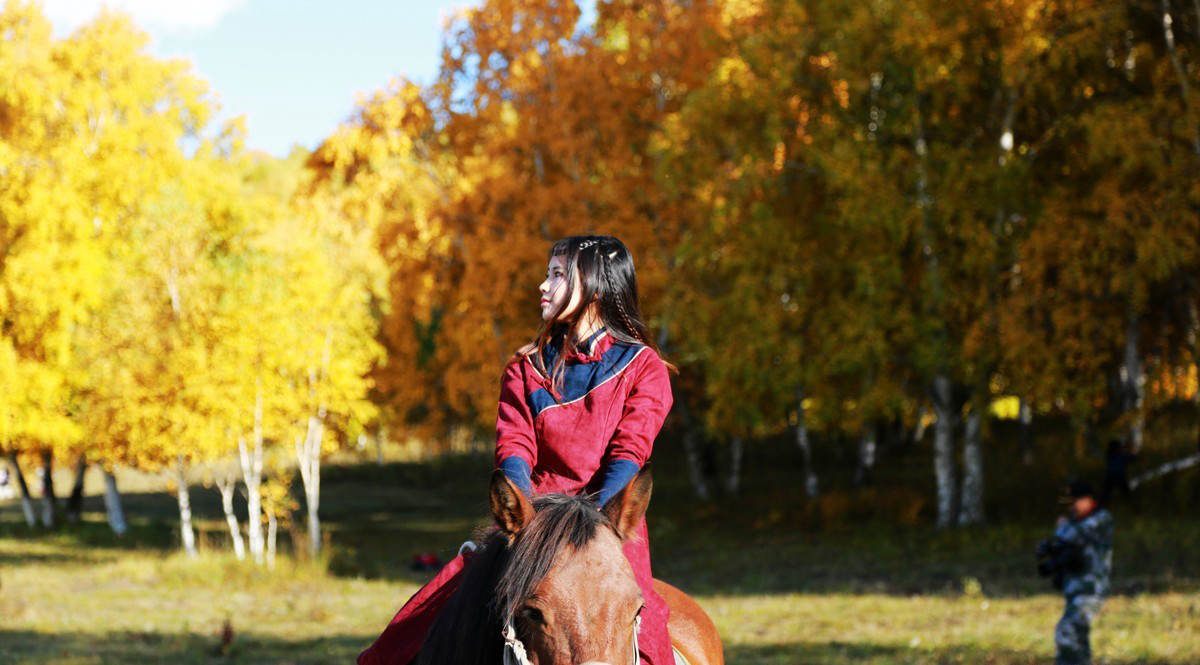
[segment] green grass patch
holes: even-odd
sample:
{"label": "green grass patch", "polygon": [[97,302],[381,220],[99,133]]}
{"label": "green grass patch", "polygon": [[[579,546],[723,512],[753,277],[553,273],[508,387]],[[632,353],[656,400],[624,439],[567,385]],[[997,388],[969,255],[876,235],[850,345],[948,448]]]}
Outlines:
{"label": "green grass patch", "polygon": [[[281,537],[282,556],[273,572],[232,559],[215,489],[192,488],[202,549],[197,561],[179,555],[174,500],[152,476],[129,480],[126,504],[132,531],[118,539],[105,526],[98,482],[90,481],[83,522],[49,531],[24,527],[15,502],[0,503],[0,664],[11,665],[205,664],[234,663],[277,665],[348,663],[377,636],[397,608],[432,574],[408,569],[413,553],[431,551],[446,559],[487,517],[485,493],[492,462],[487,455],[467,455],[425,463],[333,464],[325,470],[322,518],[329,538],[326,554],[316,562],[289,554],[305,537],[297,524]],[[699,505],[668,454],[659,462],[649,525],[657,575],[691,592],[712,615],[726,643],[727,662],[740,664],[975,663],[1011,665],[1052,662],[1052,630],[1062,602],[1033,570],[1032,548],[1048,532],[1056,507],[1050,497],[1036,518],[998,515],[987,529],[937,531],[922,519],[913,524],[895,523],[885,504],[903,499],[884,484],[863,490],[833,489],[834,507],[802,500],[779,462],[788,449],[757,451],[748,458],[747,477],[762,483],[739,496]],[[1193,518],[1132,504],[1117,507],[1114,590],[1092,634],[1098,664],[1190,665],[1200,662],[1200,533]],[[227,622],[234,636],[226,648],[221,637]]]}

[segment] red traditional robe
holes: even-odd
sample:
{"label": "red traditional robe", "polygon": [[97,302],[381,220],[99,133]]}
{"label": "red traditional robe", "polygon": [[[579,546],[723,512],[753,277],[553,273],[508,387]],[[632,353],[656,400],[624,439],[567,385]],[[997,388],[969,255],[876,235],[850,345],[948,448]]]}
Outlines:
{"label": "red traditional robe", "polygon": [[[532,469],[531,480],[534,494],[597,492],[608,463],[623,459],[643,466],[652,453],[653,443],[673,402],[667,369],[660,357],[648,346],[618,342],[602,330],[579,349],[568,351],[560,395],[555,399],[551,380],[529,357],[509,364],[502,377],[497,424],[496,464],[510,457],[519,457]],[[358,657],[358,665],[407,665],[415,657],[434,618],[458,586],[465,561],[458,556],[404,605],[374,644]],[[672,665],[673,659],[667,631],[668,607],[653,589],[646,524],[643,519],[637,538],[626,543],[624,550],[646,601],[638,646],[644,661],[651,665]],[[550,349],[540,365],[552,369],[556,354]]]}

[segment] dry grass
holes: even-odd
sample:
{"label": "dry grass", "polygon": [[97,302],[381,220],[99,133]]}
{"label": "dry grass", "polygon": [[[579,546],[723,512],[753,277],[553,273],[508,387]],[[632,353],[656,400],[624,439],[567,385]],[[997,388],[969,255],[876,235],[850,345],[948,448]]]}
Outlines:
{"label": "dry grass", "polygon": [[[416,588],[411,582],[338,578],[317,566],[284,562],[270,575],[224,555],[209,554],[196,561],[149,552],[92,551],[85,555],[71,545],[29,542],[1,538],[0,662],[11,665],[49,665],[264,663],[290,664],[347,663],[374,638],[396,607]],[[872,593],[766,593],[700,596],[724,637],[729,662],[750,665],[809,663],[973,663],[1022,664],[1052,660],[1051,631],[1061,602],[1050,594],[990,598],[968,580],[966,592],[907,596]],[[1113,597],[1107,604],[1095,631],[1094,646],[1100,663],[1153,663],[1185,665],[1200,662],[1200,601],[1194,593],[1166,592]],[[231,648],[222,652],[220,634],[227,620],[235,631]]]}
{"label": "dry grass", "polygon": [[[322,515],[331,538],[327,557],[312,563],[285,557],[271,574],[231,558],[226,549],[216,492],[197,487],[193,498],[205,547],[198,561],[178,555],[174,503],[151,478],[128,479],[126,499],[132,530],[120,540],[106,529],[98,496],[88,497],[84,523],[48,532],[24,528],[14,502],[0,502],[0,665],[217,664],[290,665],[348,663],[375,638],[396,609],[428,575],[406,568],[413,552],[449,553],[486,516],[482,493],[492,462],[485,456],[429,463],[329,467],[326,476]],[[658,575],[697,595],[720,629],[731,665],[904,663],[1013,665],[1053,661],[1052,630],[1061,602],[1032,571],[1030,549],[1045,530],[1042,523],[1009,522],[978,530],[939,532],[927,526],[861,521],[852,515],[814,530],[811,509],[780,494],[776,483],[741,498],[700,507],[689,495],[682,474],[662,474],[651,511],[652,541]],[[1193,665],[1200,662],[1200,538],[1194,520],[1146,507],[1118,513],[1116,595],[1105,605],[1092,639],[1099,664]],[[221,631],[228,620],[235,637],[223,650]]]}

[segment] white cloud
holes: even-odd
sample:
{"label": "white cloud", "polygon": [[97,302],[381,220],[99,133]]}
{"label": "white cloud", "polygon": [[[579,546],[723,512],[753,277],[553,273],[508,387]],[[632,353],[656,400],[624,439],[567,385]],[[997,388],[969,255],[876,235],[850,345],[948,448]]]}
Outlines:
{"label": "white cloud", "polygon": [[104,6],[130,14],[137,25],[147,30],[186,31],[204,31],[213,27],[226,15],[244,4],[246,0],[43,0],[44,11],[59,32],[71,31],[96,16]]}

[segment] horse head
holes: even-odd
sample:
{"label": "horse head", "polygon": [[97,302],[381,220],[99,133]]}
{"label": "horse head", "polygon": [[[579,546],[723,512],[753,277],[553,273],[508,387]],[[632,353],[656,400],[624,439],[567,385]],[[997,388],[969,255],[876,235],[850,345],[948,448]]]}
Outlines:
{"label": "horse head", "polygon": [[421,648],[417,665],[631,665],[637,662],[636,636],[643,599],[630,565],[623,552],[623,543],[636,535],[650,498],[652,481],[648,465],[629,484],[601,508],[588,498],[556,494],[528,498],[498,470],[491,479],[489,501],[496,524],[463,572],[463,580],[433,624]]}
{"label": "horse head", "polygon": [[516,654],[523,651],[532,665],[558,665],[597,664],[630,665],[637,662],[636,636],[644,599],[623,551],[623,543],[635,536],[650,500],[652,479],[648,464],[631,482],[600,509],[588,499],[554,494],[530,500],[499,470],[491,477],[490,502],[500,535],[508,541],[509,561],[496,589],[496,606],[507,637],[505,649],[514,653],[508,662],[521,661]]}

